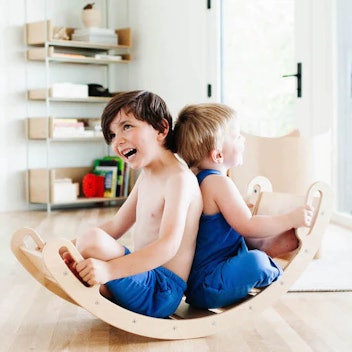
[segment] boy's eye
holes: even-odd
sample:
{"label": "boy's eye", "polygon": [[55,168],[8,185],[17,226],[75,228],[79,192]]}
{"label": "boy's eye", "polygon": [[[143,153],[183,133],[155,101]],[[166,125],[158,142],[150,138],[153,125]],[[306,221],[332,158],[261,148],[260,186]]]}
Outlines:
{"label": "boy's eye", "polygon": [[132,126],[128,124],[125,124],[123,127],[124,130],[127,130],[131,128]]}
{"label": "boy's eye", "polygon": [[109,135],[109,139],[112,140],[115,138],[116,134],[114,133],[110,133]]}

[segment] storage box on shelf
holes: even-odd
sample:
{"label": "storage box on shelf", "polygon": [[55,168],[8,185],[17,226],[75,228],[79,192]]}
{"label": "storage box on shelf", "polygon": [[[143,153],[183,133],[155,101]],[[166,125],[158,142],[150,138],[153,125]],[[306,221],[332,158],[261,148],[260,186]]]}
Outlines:
{"label": "storage box on shelf", "polygon": [[[63,64],[92,65],[89,70],[98,69],[97,65],[108,69],[113,64],[125,64],[131,61],[129,50],[131,46],[131,32],[129,28],[113,30],[106,29],[87,31],[64,27],[54,27],[49,19],[45,21],[34,22],[26,24],[27,59],[31,61],[45,61],[45,72],[48,78],[52,63]],[[69,141],[74,142],[103,140],[101,132],[87,127],[90,121],[96,120],[96,118],[73,117],[50,117],[53,104],[63,103],[82,104],[88,103],[103,104],[109,101],[111,97],[99,96],[92,96],[88,90],[88,84],[58,83],[50,83],[47,87],[28,89],[27,96],[29,100],[42,101],[46,102],[47,117],[31,117],[27,119],[28,140],[46,140],[46,148],[52,148],[51,143]],[[66,168],[68,167],[51,168],[48,160],[47,166],[28,170],[29,198],[30,203],[47,204],[48,208],[52,205],[93,202],[105,202],[124,198],[87,198],[83,196],[82,189],[77,196],[77,185],[81,184],[83,178],[93,167],[88,167]],[[103,39],[99,37],[100,32],[110,34]],[[79,40],[71,40],[74,32]],[[52,77],[51,82],[55,82],[56,78]],[[80,39],[88,39],[86,42]],[[67,123],[71,120],[71,125]],[[96,42],[92,42],[95,38]]]}

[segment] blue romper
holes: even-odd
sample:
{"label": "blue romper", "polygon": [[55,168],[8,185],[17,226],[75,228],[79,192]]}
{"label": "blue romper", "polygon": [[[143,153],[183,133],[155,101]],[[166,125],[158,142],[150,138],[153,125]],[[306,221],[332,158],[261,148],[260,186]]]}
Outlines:
{"label": "blue romper", "polygon": [[[140,314],[146,315],[158,318],[164,318],[173,314],[177,309],[186,289],[186,282],[180,277],[171,271],[161,266],[155,269],[128,277],[109,281],[105,284],[114,298],[115,302],[122,307]],[[131,252],[126,248],[125,253],[126,255]]]}
{"label": "blue romper", "polygon": [[[201,214],[195,254],[190,275],[187,283],[186,298],[186,302],[196,307],[208,309],[213,308],[218,308],[235,303],[246,297],[250,290],[255,287],[259,288],[267,286],[278,279],[282,273],[282,269],[264,252],[259,250],[249,250],[245,242],[244,237],[235,231],[226,221],[221,213],[210,215]],[[221,173],[216,170],[203,170],[197,174],[199,185],[208,175]]]}

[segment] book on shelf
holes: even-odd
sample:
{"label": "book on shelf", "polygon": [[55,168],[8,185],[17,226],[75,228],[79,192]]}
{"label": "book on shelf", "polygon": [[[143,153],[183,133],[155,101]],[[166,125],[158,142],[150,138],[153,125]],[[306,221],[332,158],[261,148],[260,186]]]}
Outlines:
{"label": "book on shelf", "polygon": [[66,119],[55,118],[54,120],[53,118],[53,137],[56,138],[62,138],[75,137],[84,136],[85,134],[85,129],[84,122],[74,118]]}
{"label": "book on shelf", "polygon": [[116,34],[114,29],[105,28],[97,27],[88,27],[86,28],[77,28],[74,30],[74,34],[79,35],[89,35],[93,34],[98,35],[114,35]]}
{"label": "book on shelf", "polygon": [[127,197],[129,193],[130,179],[130,168],[128,164],[124,164],[123,172],[122,183],[121,189],[120,196]]}
{"label": "book on shelf", "polygon": [[117,45],[118,43],[118,37],[117,33],[113,30],[112,29],[104,28],[90,27],[92,28],[75,29],[73,33],[72,34],[72,40],[77,41],[82,41],[98,43],[106,44],[110,44]]}
{"label": "book on shelf", "polygon": [[[122,159],[116,156],[106,156],[100,159],[96,159],[94,163],[94,173],[102,172],[107,171],[113,172],[112,176],[111,174],[113,184],[111,190],[107,192],[107,196],[116,197],[127,196],[126,192],[124,192],[124,178],[127,178],[129,176],[124,172],[125,164]],[[106,181],[109,183],[109,180]],[[106,176],[110,177],[109,175]]]}
{"label": "book on shelf", "polygon": [[117,168],[114,166],[96,166],[93,172],[97,175],[104,176],[104,197],[108,198],[112,198],[116,196],[117,178]]}

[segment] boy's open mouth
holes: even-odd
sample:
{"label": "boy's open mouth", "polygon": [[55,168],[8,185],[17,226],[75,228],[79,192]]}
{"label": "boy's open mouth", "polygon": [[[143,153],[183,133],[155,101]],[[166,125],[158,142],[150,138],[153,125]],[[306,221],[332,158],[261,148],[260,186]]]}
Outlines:
{"label": "boy's open mouth", "polygon": [[128,151],[123,154],[127,159],[131,156],[135,154],[137,151],[137,150],[133,148],[133,149],[128,150]]}

